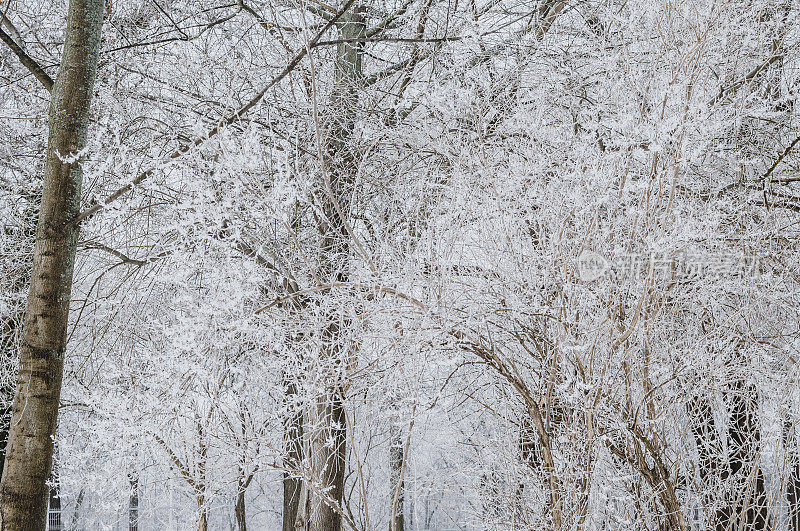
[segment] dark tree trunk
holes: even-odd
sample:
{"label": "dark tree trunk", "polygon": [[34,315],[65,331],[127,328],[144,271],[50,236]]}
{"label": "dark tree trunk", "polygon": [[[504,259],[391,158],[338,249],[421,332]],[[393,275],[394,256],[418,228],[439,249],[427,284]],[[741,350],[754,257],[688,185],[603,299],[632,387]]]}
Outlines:
{"label": "dark tree trunk", "polygon": [[128,517],[129,523],[129,531],[138,531],[139,511],[139,487],[138,478],[134,475],[130,475],[130,481],[131,491],[129,497]]}
{"label": "dark tree trunk", "polygon": [[792,423],[787,419],[784,428],[784,443],[788,459],[789,476],[787,479],[787,486],[786,495],[788,506],[787,512],[788,520],[788,529],[793,531],[800,530],[800,455],[796,438],[796,432]]}
{"label": "dark tree trunk", "polygon": [[[727,464],[722,463],[722,445],[715,424],[712,406],[704,396],[695,396],[688,402],[688,409],[691,431],[697,448],[699,461],[698,463],[703,492],[703,502],[706,507],[713,506],[719,491],[719,487],[729,476]],[[726,506],[716,508],[715,514],[709,514],[708,528],[717,531],[724,531],[730,522],[731,510]]]}
{"label": "dark tree trunk", "polygon": [[247,527],[246,518],[246,491],[255,474],[255,470],[248,475],[245,474],[244,464],[240,470],[240,476],[238,482],[237,499],[234,510],[239,531],[246,531]]}
{"label": "dark tree trunk", "polygon": [[730,459],[730,469],[738,496],[735,502],[734,514],[740,528],[748,530],[762,530],[767,528],[768,516],[768,507],[764,476],[760,466],[761,439],[758,415],[757,393],[754,387],[739,380],[733,383],[730,391],[731,415],[729,427]]}
{"label": "dark tree trunk", "polygon": [[200,510],[199,519],[197,525],[197,531],[208,531],[208,515],[207,508],[203,507],[204,501],[202,498],[198,498],[198,505],[200,506]]}
{"label": "dark tree trunk", "polygon": [[[75,503],[75,507],[72,515],[71,522],[71,529],[79,529],[80,517],[83,504],[84,496],[84,488],[81,488],[78,495]],[[129,531],[135,531],[133,528]]]}
{"label": "dark tree trunk", "polygon": [[246,519],[245,490],[246,489],[240,488],[237,494],[237,499],[235,507],[235,515],[239,531],[247,531]]}
{"label": "dark tree trunk", "polygon": [[690,420],[690,426],[698,452],[699,460],[699,470],[701,478],[704,482],[709,482],[720,469],[721,446],[714,422],[713,411],[710,404],[706,398],[701,396],[691,398],[688,405]]}
{"label": "dark tree trunk", "polygon": [[704,397],[695,397],[689,403],[690,427],[698,450],[700,475],[703,482],[704,504],[711,506],[715,501],[720,502],[709,523],[709,529],[724,531],[731,529],[741,529],[752,531],[768,529],[769,519],[765,480],[760,464],[761,437],[758,416],[757,394],[754,387],[738,379],[726,393],[729,401],[728,446],[728,460],[723,460],[723,448],[715,427],[712,407]]}
{"label": "dark tree trunk", "polygon": [[[291,470],[299,467],[303,457],[303,416],[302,411],[296,405],[293,399],[297,394],[296,384],[285,377],[285,391],[287,407],[287,414],[284,427],[284,445],[287,458],[285,464],[287,469]],[[301,494],[302,482],[296,475],[289,471],[285,471],[283,481],[283,514],[282,531],[295,531],[295,526]]]}
{"label": "dark tree trunk", "polygon": [[400,427],[393,424],[390,429],[390,446],[389,450],[390,468],[390,509],[393,517],[390,523],[390,531],[405,531],[404,508],[404,489],[403,470],[405,457],[404,454],[404,443]]}
{"label": "dark tree trunk", "polygon": [[[12,386],[3,381],[0,385],[0,481],[2,478],[2,471],[5,460],[7,442],[9,433],[11,414],[11,407],[14,390]],[[11,356],[13,349],[5,346],[14,344],[13,337],[13,329],[4,325],[6,324],[0,321],[0,369],[4,374],[11,368],[12,360]]]}
{"label": "dark tree trunk", "polygon": [[[344,487],[346,447],[344,405],[340,393],[330,393],[318,397],[311,406],[309,413],[310,430],[312,434],[309,447],[312,478],[314,482],[313,490],[305,485],[296,527],[309,531],[342,531],[342,517],[339,511],[343,500]],[[332,505],[337,504],[338,508]]]}
{"label": "dark tree trunk", "polygon": [[85,147],[88,125],[88,115],[94,84],[104,9],[104,0],[71,0],[60,69],[51,96],[48,145],[39,220],[36,234],[31,282],[24,320],[20,352],[20,363],[3,475],[0,485],[0,529],[45,529],[48,492],[46,482],[51,472],[53,447],[61,385],[73,267],[79,227],[70,223],[79,212],[82,175],[80,162],[73,159]]}
{"label": "dark tree trunk", "polygon": [[[343,15],[337,25],[342,43],[338,44],[334,70],[334,88],[325,131],[323,179],[319,196],[324,217],[319,224],[320,239],[320,277],[325,282],[346,282],[348,278],[348,265],[350,241],[347,219],[354,182],[354,157],[349,145],[353,132],[358,100],[358,90],[362,77],[363,43],[355,41],[365,36],[365,26],[361,10],[356,8],[354,12]],[[310,465],[311,483],[304,482],[301,503],[295,526],[306,531],[341,531],[342,522],[341,509],[344,491],[346,448],[346,428],[344,384],[341,380],[347,353],[342,330],[348,323],[348,319],[331,313],[321,334],[320,373],[316,375],[317,381],[324,382],[325,390],[311,400],[308,412],[307,437],[307,459]]]}

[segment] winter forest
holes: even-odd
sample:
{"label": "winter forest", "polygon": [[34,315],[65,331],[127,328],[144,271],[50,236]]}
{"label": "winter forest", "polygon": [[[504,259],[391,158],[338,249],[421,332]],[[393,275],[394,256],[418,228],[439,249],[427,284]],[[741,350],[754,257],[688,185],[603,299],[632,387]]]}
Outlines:
{"label": "winter forest", "polygon": [[800,531],[800,107],[800,2],[790,0],[229,0],[0,0],[0,530],[526,531],[531,530]]}

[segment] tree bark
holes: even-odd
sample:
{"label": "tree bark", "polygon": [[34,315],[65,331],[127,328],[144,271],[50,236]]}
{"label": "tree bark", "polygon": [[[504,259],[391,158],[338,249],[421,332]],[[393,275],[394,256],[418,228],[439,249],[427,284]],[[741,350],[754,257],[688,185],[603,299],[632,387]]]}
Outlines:
{"label": "tree bark", "polygon": [[[71,522],[71,529],[75,530],[80,528],[79,526],[81,514],[85,493],[84,488],[81,488],[79,492],[75,503],[75,507],[72,515]],[[136,531],[133,528],[129,531]]]}
{"label": "tree bark", "polygon": [[198,504],[200,508],[200,513],[198,522],[197,527],[197,531],[208,531],[208,517],[207,508],[203,507],[204,501],[202,498],[198,498]]}
{"label": "tree bark", "polygon": [[240,489],[237,494],[237,499],[235,507],[235,517],[237,522],[238,530],[241,531],[247,531],[246,516],[245,493],[245,489]]}
{"label": "tree bark", "polygon": [[798,448],[794,426],[792,422],[787,419],[784,426],[784,444],[787,457],[789,476],[787,480],[787,488],[786,495],[788,506],[787,511],[788,515],[788,529],[793,530],[800,530],[800,455]]}
{"label": "tree bark", "polygon": [[51,472],[53,446],[61,386],[73,268],[79,227],[69,224],[79,212],[82,173],[79,154],[86,142],[89,109],[94,86],[104,9],[103,0],[71,0],[61,64],[51,97],[49,116],[49,136],[41,206],[35,241],[33,269],[24,320],[20,352],[20,362],[5,464],[0,490],[0,529],[45,529],[48,492],[46,482]]}
{"label": "tree bark", "polygon": [[[690,427],[697,448],[699,461],[698,465],[703,493],[703,503],[708,509],[712,508],[719,493],[719,487],[729,476],[727,465],[722,463],[721,458],[723,454],[721,441],[715,426],[712,406],[705,396],[696,396],[689,400],[688,408]],[[708,513],[707,527],[716,531],[724,531],[730,519],[730,510],[726,505],[715,509],[713,513]]]}
{"label": "tree bark", "polygon": [[[365,36],[365,26],[361,8],[355,8],[352,13],[345,13],[337,24],[341,41],[337,46],[337,54],[334,66],[334,85],[331,104],[327,112],[323,159],[323,181],[320,195],[324,217],[319,223],[321,260],[319,277],[327,281],[346,282],[348,278],[348,265],[350,240],[347,220],[354,179],[354,156],[348,145],[353,133],[358,97],[359,83],[363,80],[362,71],[363,43],[357,41]],[[346,421],[342,370],[347,352],[343,342],[343,327],[347,327],[347,320],[331,313],[321,334],[320,373],[316,376],[325,388],[318,396],[312,399],[308,410],[307,453],[311,477],[304,482],[300,508],[295,527],[309,531],[340,531],[342,523],[341,509],[344,491],[346,448]]]}
{"label": "tree bark", "polygon": [[731,447],[730,470],[733,477],[737,497],[734,510],[739,527],[749,530],[762,530],[767,528],[768,516],[768,507],[764,476],[760,464],[761,437],[758,414],[757,394],[753,385],[747,385],[740,379],[733,383],[730,393],[731,401],[731,419],[729,427],[729,443]]}
{"label": "tree bark", "polygon": [[[0,481],[2,478],[2,470],[5,462],[6,448],[9,433],[11,412],[11,407],[14,391],[14,386],[4,380],[1,384],[0,382]],[[3,316],[0,320],[0,370],[5,371],[10,370],[12,366],[16,341],[14,336],[16,323],[13,316]]]}
{"label": "tree bark", "polygon": [[389,449],[390,469],[390,505],[391,513],[390,531],[405,531],[404,508],[404,482],[403,477],[404,455],[404,442],[401,428],[393,423],[390,429],[390,445]]}
{"label": "tree bark", "polygon": [[206,474],[206,468],[208,453],[208,445],[205,436],[205,430],[198,414],[196,418],[196,424],[198,436],[198,443],[197,480],[194,486],[195,488],[197,502],[198,506],[199,516],[197,531],[208,531],[208,517],[209,509],[206,504],[206,492],[207,487]]}
{"label": "tree bark", "polygon": [[238,482],[237,499],[234,510],[239,531],[246,531],[247,527],[246,518],[246,502],[245,504],[246,491],[255,474],[255,470],[248,475],[245,474],[244,467],[242,465]]}
{"label": "tree bark", "polygon": [[[709,508],[716,499],[721,501],[708,522],[708,527],[717,531],[725,531],[729,529],[763,530],[768,528],[768,504],[764,474],[760,466],[761,437],[758,416],[757,394],[754,387],[737,379],[727,392],[730,402],[728,434],[728,460],[723,460],[723,448],[714,425],[713,410],[708,400],[702,397],[694,397],[689,404],[690,426],[698,450],[699,460],[699,470],[705,494],[703,503]],[[731,489],[719,490],[731,481]]]}
{"label": "tree bark", "polygon": [[300,479],[290,470],[298,468],[303,458],[303,415],[301,410],[295,411],[296,406],[291,399],[297,395],[297,386],[285,376],[285,394],[287,398],[287,404],[288,412],[284,427],[284,443],[287,459],[285,465],[288,470],[284,472],[283,485],[283,514],[282,531],[294,531],[297,518],[302,486]]}
{"label": "tree bark", "polygon": [[129,497],[128,517],[129,523],[128,522],[129,531],[138,531],[139,513],[139,484],[138,477],[132,474],[129,478],[131,490]]}

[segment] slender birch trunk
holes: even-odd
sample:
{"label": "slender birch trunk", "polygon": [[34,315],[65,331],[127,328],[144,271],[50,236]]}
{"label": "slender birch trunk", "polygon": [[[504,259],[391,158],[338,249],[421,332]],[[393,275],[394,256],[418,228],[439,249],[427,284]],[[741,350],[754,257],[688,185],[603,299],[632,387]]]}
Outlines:
{"label": "slender birch trunk", "polygon": [[61,66],[52,92],[49,116],[49,136],[41,206],[35,241],[33,269],[24,320],[20,352],[20,364],[3,476],[0,485],[0,530],[45,529],[48,493],[46,483],[51,471],[55,431],[61,386],[73,268],[79,227],[69,223],[79,212],[82,175],[79,154],[86,144],[89,110],[95,79],[104,9],[104,0],[70,0]]}

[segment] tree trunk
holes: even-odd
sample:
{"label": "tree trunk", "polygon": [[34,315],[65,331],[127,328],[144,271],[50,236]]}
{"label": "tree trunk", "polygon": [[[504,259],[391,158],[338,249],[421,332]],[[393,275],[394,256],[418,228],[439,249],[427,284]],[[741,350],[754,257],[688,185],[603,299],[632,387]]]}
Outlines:
{"label": "tree trunk", "polygon": [[787,488],[786,495],[788,507],[787,511],[788,515],[788,529],[793,530],[800,530],[800,455],[798,448],[796,437],[796,432],[792,422],[787,419],[784,428],[784,444],[787,457],[789,476],[787,479]]}
{"label": "tree trunk", "polygon": [[128,518],[129,522],[128,527],[129,531],[138,531],[139,511],[139,488],[138,477],[134,475],[130,475],[130,483],[131,491],[129,497]]}
{"label": "tree trunk", "polygon": [[237,494],[237,499],[235,507],[235,515],[239,531],[247,531],[246,518],[245,491],[246,489],[240,488]]}
{"label": "tree trunk", "polygon": [[85,146],[88,127],[88,114],[94,86],[104,9],[103,0],[71,0],[61,64],[51,98],[49,117],[49,137],[40,213],[35,240],[33,269],[24,320],[20,354],[20,362],[5,464],[0,490],[0,529],[45,529],[48,492],[46,482],[51,472],[53,447],[61,385],[73,268],[79,227],[69,223],[79,212],[82,175],[78,154]]}
{"label": "tree trunk", "polygon": [[[721,503],[714,513],[708,527],[717,531],[725,531],[729,529],[763,530],[768,528],[768,503],[764,476],[760,464],[760,432],[757,413],[757,394],[754,387],[739,380],[733,383],[727,392],[730,402],[728,434],[728,448],[729,458],[726,463],[720,459],[723,454],[722,446],[715,428],[712,407],[705,398],[697,397],[689,402],[690,427],[698,450],[699,460],[699,470],[703,484],[705,506],[710,506],[723,493]],[[733,481],[731,489],[719,490],[729,481]]]}
{"label": "tree trunk", "polygon": [[235,507],[235,515],[239,531],[246,531],[247,527],[246,518],[246,502],[245,504],[246,491],[255,474],[255,470],[248,475],[245,474],[244,467],[242,465],[238,482],[237,499]]}
{"label": "tree trunk", "polygon": [[[699,460],[698,465],[703,494],[703,504],[708,508],[712,507],[719,492],[719,487],[729,476],[727,465],[721,462],[722,446],[714,421],[713,410],[708,400],[702,396],[696,396],[689,400],[688,408],[690,427],[697,448]],[[716,509],[713,515],[709,513],[707,527],[716,531],[723,531],[730,520],[730,508],[723,506]]]}
{"label": "tree trunk", "polygon": [[[331,105],[329,109],[323,157],[323,181],[320,195],[324,217],[319,223],[321,260],[319,277],[326,282],[346,282],[348,278],[349,236],[347,217],[349,210],[354,178],[354,157],[348,145],[354,127],[359,83],[362,79],[362,61],[363,43],[355,41],[365,36],[365,26],[360,9],[356,8],[353,13],[344,14],[337,25],[340,39],[344,41],[337,46],[337,55],[334,67],[334,86]],[[311,478],[304,482],[300,509],[295,526],[306,531],[340,531],[342,520],[340,509],[343,503],[346,450],[346,422],[342,371],[347,353],[343,341],[342,328],[347,326],[347,320],[331,313],[321,335],[320,370],[317,379],[325,389],[311,401],[308,412],[307,453]]]}
{"label": "tree trunk", "polygon": [[[197,527],[197,531],[208,531],[207,512],[206,508],[201,508],[198,522]],[[199,499],[197,503],[202,503]]]}
{"label": "tree trunk", "polygon": [[[79,525],[80,519],[85,494],[84,488],[81,488],[79,492],[75,503],[75,507],[72,515],[70,528],[73,530],[80,529]],[[129,531],[136,531],[134,527]]]}
{"label": "tree trunk", "polygon": [[403,467],[405,460],[403,438],[403,430],[398,426],[392,424],[391,430],[389,436],[389,452],[390,482],[391,488],[389,492],[391,496],[389,500],[391,509],[392,520],[389,524],[389,531],[405,531],[405,510],[404,506],[405,496],[405,487],[403,479]]}
{"label": "tree trunk", "polygon": [[404,443],[402,435],[402,431],[399,426],[392,424],[390,431],[390,446],[389,450],[390,468],[390,507],[391,513],[390,531],[405,531],[404,510],[404,484],[403,477],[404,455]]}
{"label": "tree trunk", "polygon": [[[13,386],[3,378],[4,382],[0,383],[0,481],[2,478],[2,471],[5,460],[6,448],[10,425],[11,407],[14,390]],[[11,369],[13,361],[13,351],[15,350],[16,342],[14,338],[14,328],[16,323],[12,321],[13,317],[7,317],[8,323],[6,323],[6,316],[2,316],[0,323],[0,370],[4,374]]]}
{"label": "tree trunk", "polygon": [[749,530],[762,530],[767,528],[768,514],[768,507],[764,476],[760,464],[760,455],[761,445],[759,421],[757,414],[757,394],[754,387],[739,380],[732,384],[732,388],[729,394],[731,398],[731,419],[729,427],[729,442],[731,447],[730,468],[735,484],[735,491],[738,495],[735,504],[734,514],[740,527]]}
{"label": "tree trunk", "polygon": [[295,410],[296,406],[291,399],[297,395],[297,386],[286,376],[284,385],[288,412],[284,428],[284,444],[287,458],[285,464],[288,471],[284,471],[283,486],[283,514],[282,531],[294,531],[301,494],[302,482],[290,470],[298,468],[303,458],[303,449],[302,445],[303,435],[303,416],[301,410]]}
{"label": "tree trunk", "polygon": [[309,531],[340,531],[342,519],[339,510],[331,502],[341,507],[344,491],[345,459],[346,458],[344,404],[340,393],[329,393],[317,398],[309,410],[310,437],[309,442],[309,456],[313,486],[304,484],[303,511],[298,514],[297,528]]}
{"label": "tree trunk", "polygon": [[199,416],[196,412],[196,424],[198,436],[197,480],[194,486],[199,510],[198,531],[207,531],[208,527],[208,514],[209,510],[206,504],[207,481],[206,480],[206,467],[208,452],[208,445],[205,436],[205,429],[202,424]]}

